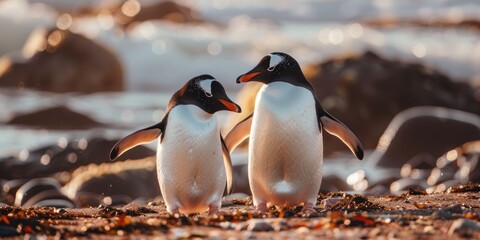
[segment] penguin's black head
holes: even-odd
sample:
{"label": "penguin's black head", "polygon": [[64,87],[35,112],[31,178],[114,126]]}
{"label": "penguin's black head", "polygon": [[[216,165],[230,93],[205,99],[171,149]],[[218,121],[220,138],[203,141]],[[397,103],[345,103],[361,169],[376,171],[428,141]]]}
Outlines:
{"label": "penguin's black head", "polygon": [[174,96],[172,100],[176,104],[192,104],[196,105],[205,111],[211,114],[221,110],[226,110],[236,112],[241,112],[240,106],[238,105],[229,98],[220,82],[219,82],[214,78],[210,75],[205,74],[193,78],[186,83]]}
{"label": "penguin's black head", "polygon": [[237,78],[237,83],[243,83],[251,81],[255,81],[260,82],[266,84],[277,81],[282,81],[294,83],[299,81],[300,82],[306,81],[304,76],[301,70],[299,65],[295,59],[289,55],[281,52],[273,52],[263,57],[259,63],[253,69]]}

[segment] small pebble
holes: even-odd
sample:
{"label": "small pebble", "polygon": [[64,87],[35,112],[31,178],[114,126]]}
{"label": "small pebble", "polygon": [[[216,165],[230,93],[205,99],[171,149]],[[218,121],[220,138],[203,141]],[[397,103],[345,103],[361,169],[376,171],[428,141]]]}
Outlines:
{"label": "small pebble", "polygon": [[157,197],[157,198],[150,202],[148,202],[148,205],[151,206],[159,206],[164,205],[164,201],[163,201],[162,197]]}
{"label": "small pebble", "polygon": [[137,198],[130,202],[128,205],[141,206],[148,205],[149,203],[145,198],[139,197],[141,198]]}
{"label": "small pebble", "polygon": [[218,230],[213,230],[209,232],[208,235],[209,238],[220,239],[222,234],[222,231]]}
{"label": "small pebble", "polygon": [[445,209],[441,209],[436,211],[432,214],[432,216],[433,218],[438,219],[442,219],[446,220],[449,219],[453,219],[456,217],[453,217],[451,213],[447,211],[443,210]]}
{"label": "small pebble", "polygon": [[255,237],[254,236],[252,232],[246,231],[243,233],[243,237],[246,239],[250,239]]}
{"label": "small pebble", "polygon": [[11,237],[18,236],[19,234],[16,228],[11,226],[1,226],[0,224],[0,237]]}
{"label": "small pebble", "polygon": [[423,232],[429,234],[434,234],[435,232],[435,230],[433,226],[426,226],[425,228],[424,226]]}
{"label": "small pebble", "polygon": [[232,228],[232,223],[227,221],[222,221],[224,222],[220,222],[219,226],[223,229],[232,229],[233,227]]}
{"label": "small pebble", "polygon": [[148,206],[158,206],[161,205],[157,202],[148,202]]}
{"label": "small pebble", "polygon": [[320,202],[319,206],[324,209],[326,209],[330,208],[342,200],[344,198],[337,197],[334,197],[330,198],[324,199]]}
{"label": "small pebble", "polygon": [[59,208],[55,209],[55,212],[57,213],[64,214],[68,212],[63,208]]}
{"label": "small pebble", "polygon": [[289,229],[290,227],[287,222],[288,221],[282,220],[284,219],[279,219],[279,221],[273,226],[275,231],[284,231]]}
{"label": "small pebble", "polygon": [[184,229],[180,228],[174,228],[170,230],[174,239],[187,238],[190,236],[189,232]]}
{"label": "small pebble", "polygon": [[295,231],[296,233],[303,234],[308,234],[310,231],[310,229],[306,227],[301,227],[296,230]]}
{"label": "small pebble", "polygon": [[480,225],[477,223],[469,219],[457,219],[457,220],[453,222],[449,229],[448,233],[451,237],[454,233],[457,233],[463,236],[467,237],[472,235],[474,231],[479,231],[480,229]]}
{"label": "small pebble", "polygon": [[226,196],[222,199],[222,206],[229,206],[233,205],[233,201],[243,199],[249,197],[247,194],[241,193],[233,193],[233,194]]}
{"label": "small pebble", "polygon": [[457,213],[462,214],[463,212],[462,206],[459,204],[455,204],[457,205],[450,206],[442,209],[442,210],[452,213]]}
{"label": "small pebble", "polygon": [[263,219],[251,219],[241,224],[240,224],[236,226],[236,230],[242,231],[240,230],[257,231],[270,231],[274,230],[273,226],[265,220]]}
{"label": "small pebble", "polygon": [[374,228],[368,233],[368,237],[370,238],[374,238],[380,235],[381,231],[381,229],[379,228]]}

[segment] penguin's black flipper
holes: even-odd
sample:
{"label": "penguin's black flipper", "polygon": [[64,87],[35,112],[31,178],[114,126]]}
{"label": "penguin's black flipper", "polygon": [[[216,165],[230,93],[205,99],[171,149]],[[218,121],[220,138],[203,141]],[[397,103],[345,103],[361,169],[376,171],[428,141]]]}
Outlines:
{"label": "penguin's black flipper", "polygon": [[233,170],[231,158],[230,154],[224,140],[222,135],[220,133],[220,137],[222,145],[222,151],[224,162],[225,167],[226,171],[227,189],[227,195],[229,195],[232,193],[233,187]]}
{"label": "penguin's black flipper", "polygon": [[360,160],[362,160],[364,155],[363,147],[360,141],[355,135],[348,127],[338,120],[331,115],[322,108],[317,98],[316,101],[316,108],[318,124],[320,129],[324,128],[328,133],[335,136],[340,139],[343,143],[347,145],[354,155]]}
{"label": "penguin's black flipper", "polygon": [[143,144],[148,143],[156,139],[164,133],[165,126],[164,121],[141,130],[139,130],[123,138],[116,143],[112,149],[110,153],[110,160],[114,160],[125,152],[134,147]]}
{"label": "penguin's black flipper", "polygon": [[227,148],[231,152],[242,142],[247,138],[249,137],[253,118],[253,113],[251,113],[251,114],[237,124],[227,135],[225,139],[225,144]]}

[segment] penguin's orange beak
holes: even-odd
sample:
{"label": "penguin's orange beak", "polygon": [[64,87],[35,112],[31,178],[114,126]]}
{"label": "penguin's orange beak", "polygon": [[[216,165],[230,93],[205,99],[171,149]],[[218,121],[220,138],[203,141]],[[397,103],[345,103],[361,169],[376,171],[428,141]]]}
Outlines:
{"label": "penguin's orange beak", "polygon": [[218,101],[224,105],[229,111],[236,112],[238,113],[241,112],[241,107],[236,104],[230,101],[222,99],[218,99]]}
{"label": "penguin's orange beak", "polygon": [[245,74],[239,77],[236,82],[239,83],[244,83],[248,82],[254,77],[260,74],[262,72],[252,72],[254,73]]}

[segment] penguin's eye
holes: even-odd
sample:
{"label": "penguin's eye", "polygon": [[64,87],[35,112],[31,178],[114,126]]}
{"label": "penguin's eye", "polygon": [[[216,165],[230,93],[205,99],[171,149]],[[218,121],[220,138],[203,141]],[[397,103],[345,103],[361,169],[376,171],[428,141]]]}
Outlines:
{"label": "penguin's eye", "polygon": [[276,54],[269,54],[268,56],[270,57],[269,62],[269,67],[266,69],[269,71],[273,71],[277,65],[284,61],[284,57],[280,56]]}
{"label": "penguin's eye", "polygon": [[217,81],[213,80],[215,79],[206,79],[208,80],[201,81],[199,84],[200,88],[204,91],[205,96],[209,97],[209,98],[213,96],[212,91],[212,84]]}

